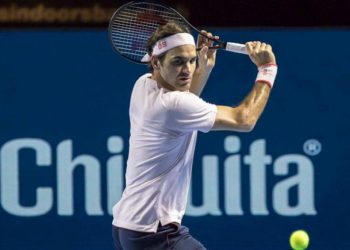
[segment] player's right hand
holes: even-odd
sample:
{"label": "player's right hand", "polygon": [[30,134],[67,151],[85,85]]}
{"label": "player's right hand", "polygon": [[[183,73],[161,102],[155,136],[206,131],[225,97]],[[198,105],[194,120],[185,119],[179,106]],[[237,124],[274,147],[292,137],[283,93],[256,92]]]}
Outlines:
{"label": "player's right hand", "polygon": [[207,48],[213,46],[213,41],[208,39],[206,36],[210,38],[218,40],[220,38],[217,36],[215,36],[211,33],[204,30],[201,30],[201,34],[198,35],[197,40],[197,46],[198,48],[202,48],[199,52],[198,59],[199,67],[204,66],[208,69],[212,69],[215,65],[216,57],[216,49],[209,49]]}
{"label": "player's right hand", "polygon": [[274,53],[273,53],[271,45],[257,41],[253,41],[255,42],[247,42],[245,45],[249,56],[255,65],[258,67],[262,65],[269,64],[276,64],[276,61]]}

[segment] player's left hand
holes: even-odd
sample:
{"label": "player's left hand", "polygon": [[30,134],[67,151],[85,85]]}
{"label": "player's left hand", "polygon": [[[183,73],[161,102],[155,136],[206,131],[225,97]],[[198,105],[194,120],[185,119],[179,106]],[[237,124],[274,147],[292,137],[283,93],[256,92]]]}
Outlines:
{"label": "player's left hand", "polygon": [[202,69],[203,70],[210,70],[215,66],[216,56],[216,49],[209,49],[209,47],[213,45],[213,41],[204,36],[203,35],[207,35],[209,37],[217,40],[220,38],[217,36],[213,36],[212,33],[202,30],[201,33],[204,34],[199,34],[197,40],[197,47],[201,48],[201,49],[198,53],[198,68]]}
{"label": "player's left hand", "polygon": [[258,67],[265,64],[276,64],[276,59],[274,53],[273,53],[271,45],[263,42],[257,41],[253,41],[255,42],[247,42],[246,44],[246,48],[248,52],[248,54],[253,63]]}

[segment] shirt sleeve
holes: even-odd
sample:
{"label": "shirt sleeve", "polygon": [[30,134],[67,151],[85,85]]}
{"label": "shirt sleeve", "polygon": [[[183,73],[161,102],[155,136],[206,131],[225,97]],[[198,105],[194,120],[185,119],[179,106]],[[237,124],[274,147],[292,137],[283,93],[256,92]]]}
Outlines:
{"label": "shirt sleeve", "polygon": [[211,104],[205,101],[193,93],[176,91],[171,93],[170,94],[167,104],[168,113],[167,122],[167,127],[173,130],[181,132],[189,132],[197,130],[203,132],[208,132],[212,128],[214,124],[217,111],[216,105]]}

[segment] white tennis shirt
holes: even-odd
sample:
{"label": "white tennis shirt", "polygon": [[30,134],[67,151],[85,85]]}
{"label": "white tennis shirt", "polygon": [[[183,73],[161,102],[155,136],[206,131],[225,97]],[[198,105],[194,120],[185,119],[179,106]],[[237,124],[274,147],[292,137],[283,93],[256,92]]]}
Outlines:
{"label": "white tennis shirt", "polygon": [[131,126],[129,145],[129,153],[126,174],[126,187],[120,200],[113,208],[113,225],[131,230],[146,232],[156,232],[159,222],[163,225],[173,222],[180,223],[185,212],[191,176],[193,159],[197,134],[197,131],[208,132],[213,126],[217,110],[215,105],[207,103],[197,96],[189,92],[171,91],[158,87],[156,81],[150,79],[151,74],[145,74],[136,81],[131,97],[129,113]]}

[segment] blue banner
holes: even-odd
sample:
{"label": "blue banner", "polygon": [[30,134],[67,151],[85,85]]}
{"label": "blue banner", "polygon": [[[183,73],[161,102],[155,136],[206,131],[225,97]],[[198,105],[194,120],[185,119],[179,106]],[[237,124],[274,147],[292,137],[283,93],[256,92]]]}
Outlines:
{"label": "blue banner", "polygon": [[[44,31],[0,31],[0,42],[0,249],[13,250],[44,250],[113,249],[111,234],[111,208],[119,199],[124,186],[124,176],[128,150],[129,123],[128,116],[129,97],[135,80],[148,68],[127,62],[113,52],[106,31],[71,31],[48,30]],[[349,130],[350,124],[350,76],[348,64],[350,48],[342,43],[350,39],[349,30],[293,29],[289,30],[275,29],[257,30],[213,29],[212,32],[229,41],[242,42],[253,40],[263,40],[273,45],[279,67],[279,72],[268,105],[254,130],[249,133],[213,132],[199,135],[194,162],[192,186],[183,223],[190,228],[190,232],[209,249],[253,249],[280,250],[289,249],[289,236],[295,229],[305,229],[310,235],[310,250],[350,250],[350,216]],[[203,93],[203,100],[220,105],[236,105],[249,93],[256,76],[256,68],[247,56],[219,51],[216,66]]]}

